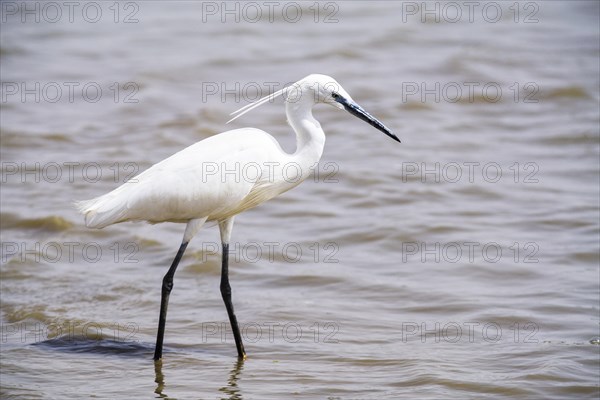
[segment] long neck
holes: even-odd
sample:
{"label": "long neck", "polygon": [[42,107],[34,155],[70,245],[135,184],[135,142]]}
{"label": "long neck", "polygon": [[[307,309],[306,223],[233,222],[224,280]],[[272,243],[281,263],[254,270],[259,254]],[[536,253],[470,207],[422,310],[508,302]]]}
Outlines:
{"label": "long neck", "polygon": [[296,151],[293,156],[298,162],[311,163],[315,163],[319,161],[323,152],[325,141],[325,135],[319,123],[312,115],[312,108],[315,103],[309,96],[305,96],[294,102],[286,102],[286,113],[288,121],[296,133],[296,140],[297,146]]}

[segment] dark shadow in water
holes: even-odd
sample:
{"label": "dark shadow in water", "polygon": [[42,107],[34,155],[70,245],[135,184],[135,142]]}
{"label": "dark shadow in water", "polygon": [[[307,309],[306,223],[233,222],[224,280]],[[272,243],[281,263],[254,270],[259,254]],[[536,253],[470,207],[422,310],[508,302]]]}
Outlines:
{"label": "dark shadow in water", "polygon": [[[100,336],[93,338],[86,336],[77,336],[66,335],[54,338],[32,344],[32,345],[53,350],[74,353],[83,353],[132,357],[151,358],[154,351],[154,344],[145,343],[134,341],[122,341],[110,339]],[[244,365],[244,360],[237,358],[229,374],[226,386],[221,387],[219,391],[228,397],[221,397],[226,400],[242,400],[243,398],[238,384]],[[162,369],[162,360],[155,361],[155,381],[157,385],[155,392],[159,398],[174,400],[175,399],[163,393],[165,386],[165,379]]]}
{"label": "dark shadow in water", "polygon": [[[240,388],[238,386],[238,380],[240,379],[240,375],[243,369],[244,360],[238,359],[235,363],[229,374],[227,385],[218,389],[228,397],[222,397],[223,400],[243,400]],[[155,361],[155,381],[157,385],[155,392],[160,398],[175,400],[162,391],[165,389],[165,378],[162,369],[162,360]]]}
{"label": "dark shadow in water", "polygon": [[76,336],[66,335],[35,343],[32,345],[66,352],[83,353],[87,353],[109,355],[128,356],[135,357],[141,356],[146,357],[153,352],[153,346],[141,342],[133,341],[123,341],[108,339],[103,337],[93,338],[86,336]]}

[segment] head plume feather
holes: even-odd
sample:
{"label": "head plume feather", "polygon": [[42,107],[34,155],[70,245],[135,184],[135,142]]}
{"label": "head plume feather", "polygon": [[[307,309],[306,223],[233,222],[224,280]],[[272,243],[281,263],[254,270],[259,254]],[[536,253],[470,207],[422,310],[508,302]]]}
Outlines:
{"label": "head plume feather", "polygon": [[252,110],[268,102],[272,101],[276,98],[280,96],[285,95],[291,86],[295,85],[299,82],[294,83],[294,84],[287,86],[283,88],[252,103],[248,104],[233,112],[229,115],[233,116],[227,123],[231,122]]}

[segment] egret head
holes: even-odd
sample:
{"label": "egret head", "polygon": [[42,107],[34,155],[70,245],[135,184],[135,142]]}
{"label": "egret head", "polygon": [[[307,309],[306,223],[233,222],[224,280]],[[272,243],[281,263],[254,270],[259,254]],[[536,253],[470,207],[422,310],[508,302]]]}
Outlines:
{"label": "egret head", "polygon": [[314,103],[323,103],[328,104],[340,109],[344,109],[343,105],[335,100],[338,95],[352,101],[350,96],[335,79],[326,75],[316,74],[312,74],[287,87],[284,95],[287,102],[293,103],[302,101],[302,100]]}
{"label": "egret head", "polygon": [[388,128],[382,123],[366,111],[354,101],[351,97],[333,78],[323,75],[311,75],[305,79],[314,77],[315,81],[318,82],[319,90],[318,92],[319,100],[324,103],[329,104],[337,108],[346,110],[351,114],[368,123],[388,136],[400,143],[400,139]]}
{"label": "egret head", "polygon": [[295,83],[238,110],[231,115],[236,114],[229,122],[237,118],[256,107],[267,102],[272,100],[278,96],[283,95],[288,103],[301,102],[320,103],[324,103],[346,111],[371,125],[396,141],[400,142],[400,139],[387,127],[357,104],[335,79],[329,76],[320,74],[311,74]]}

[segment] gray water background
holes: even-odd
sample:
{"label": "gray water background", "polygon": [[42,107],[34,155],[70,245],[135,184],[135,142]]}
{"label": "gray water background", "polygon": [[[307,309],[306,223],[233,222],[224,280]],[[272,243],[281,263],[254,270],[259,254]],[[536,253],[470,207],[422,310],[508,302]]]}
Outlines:
{"label": "gray water background", "polygon": [[[154,1],[125,3],[99,2],[100,16],[82,2],[72,13],[60,2],[61,18],[44,3],[28,2],[34,14],[3,7],[0,43],[2,92],[1,133],[1,397],[6,399],[157,398],[303,399],[492,398],[547,399],[599,397],[599,41],[598,2],[481,2],[470,12],[460,1],[460,17],[445,3],[429,2],[429,15],[419,2],[348,2],[275,4],[273,11],[259,1],[256,10],[241,3]],[[390,127],[403,141],[399,145],[349,114],[321,105],[313,111],[327,134],[326,148],[316,175],[283,196],[237,217],[232,240],[231,284],[250,359],[239,364],[219,291],[220,258],[218,229],[206,227],[191,243],[176,276],[170,305],[163,364],[152,363],[162,278],[180,243],[184,225],[125,223],[98,231],[87,229],[71,202],[104,194],[151,165],[193,143],[227,129],[251,125],[271,132],[288,152],[296,145],[280,101],[262,107],[227,126],[229,112],[311,73],[325,73],[337,79],[356,101]]]}

